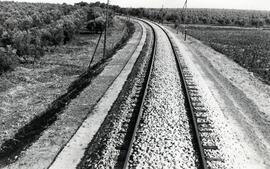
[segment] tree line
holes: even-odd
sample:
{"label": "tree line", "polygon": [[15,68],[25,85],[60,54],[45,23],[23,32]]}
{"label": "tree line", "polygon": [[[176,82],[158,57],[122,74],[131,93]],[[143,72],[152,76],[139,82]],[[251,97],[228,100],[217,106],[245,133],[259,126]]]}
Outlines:
{"label": "tree line", "polygon": [[135,8],[125,8],[120,12],[127,14],[138,17],[143,17],[148,19],[157,21],[162,22],[166,22],[182,24],[207,24],[225,26],[238,26],[249,27],[247,26],[259,27],[263,26],[270,25],[270,11],[265,11],[245,10],[223,9],[186,9],[185,11],[182,9],[157,9]]}
{"label": "tree line", "polygon": [[[90,3],[90,4],[82,2],[73,5],[61,4],[32,3],[10,2],[0,2],[0,72],[10,69],[12,64],[17,61],[22,63],[30,61],[27,58],[31,58],[32,61],[39,58],[44,55],[44,52],[50,47],[64,44],[73,38],[74,35],[88,22],[101,16],[104,17],[104,9],[107,5],[103,3]],[[115,8],[114,6],[110,6],[110,8]]]}

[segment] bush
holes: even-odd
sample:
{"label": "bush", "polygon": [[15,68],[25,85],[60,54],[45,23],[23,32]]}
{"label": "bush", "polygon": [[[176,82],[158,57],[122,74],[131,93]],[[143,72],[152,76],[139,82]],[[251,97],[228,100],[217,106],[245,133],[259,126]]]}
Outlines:
{"label": "bush", "polygon": [[0,74],[1,74],[6,71],[14,69],[17,64],[18,64],[18,60],[15,54],[14,54],[10,52],[6,52],[2,50],[0,50]]}
{"label": "bush", "polygon": [[89,21],[87,24],[87,28],[89,31],[98,33],[103,31],[104,29],[105,23],[105,19],[101,17],[98,18],[94,20]]}

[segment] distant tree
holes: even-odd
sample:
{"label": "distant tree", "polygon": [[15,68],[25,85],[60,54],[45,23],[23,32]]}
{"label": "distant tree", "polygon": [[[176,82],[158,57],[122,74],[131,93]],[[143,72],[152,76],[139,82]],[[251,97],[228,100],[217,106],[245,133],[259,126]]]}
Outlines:
{"label": "distant tree", "polygon": [[58,21],[56,25],[51,27],[50,30],[50,32],[52,36],[52,44],[56,47],[58,45],[62,44],[64,40],[63,22],[64,21]]}
{"label": "distant tree", "polygon": [[73,21],[74,21],[74,20],[73,16],[66,16],[64,17],[63,18],[63,27],[64,39],[64,43],[65,45],[67,41],[71,40],[75,32],[76,28],[76,27]]}
{"label": "distant tree", "polygon": [[250,21],[251,26],[253,26],[257,27],[265,25],[264,24],[264,20],[257,18],[253,17]]}
{"label": "distant tree", "polygon": [[268,24],[270,24],[270,17],[266,17],[265,19],[265,23]]}
{"label": "distant tree", "polygon": [[238,26],[246,26],[247,24],[247,22],[242,18],[237,18],[237,20],[235,20],[235,24]]}
{"label": "distant tree", "polygon": [[7,19],[4,23],[5,28],[11,30],[15,30],[13,29],[17,28],[18,24],[18,20],[12,17],[11,17]]}
{"label": "distant tree", "polygon": [[8,31],[4,30],[6,31],[3,31],[1,38],[2,40],[1,41],[3,44],[3,46],[11,45],[12,43],[12,32]]}
{"label": "distant tree", "polygon": [[5,51],[0,50],[0,75],[3,72],[14,69],[14,67],[18,64],[18,60],[14,53],[9,50]]}
{"label": "distant tree", "polygon": [[177,14],[173,13],[169,13],[171,14],[167,14],[165,17],[166,20],[170,22],[176,22],[176,21],[178,18]]}
{"label": "distant tree", "polygon": [[40,17],[39,13],[35,12],[32,18],[33,20],[33,26],[36,27],[41,26],[42,25],[42,21]]}
{"label": "distant tree", "polygon": [[225,24],[227,25],[231,25],[232,22],[230,22],[232,21],[228,18],[223,19],[225,20]]}
{"label": "distant tree", "polygon": [[100,7],[92,7],[94,8],[89,8],[89,10],[87,10],[87,18],[88,22],[90,20],[92,20],[101,16],[102,16],[103,11],[102,10]]}
{"label": "distant tree", "polygon": [[27,31],[27,30],[31,28],[33,24],[33,20],[31,16],[27,16],[21,20],[20,21],[20,29],[23,30]]}
{"label": "distant tree", "polygon": [[31,39],[31,35],[25,31],[22,31],[20,30],[16,32],[13,36],[13,47],[17,49],[17,55],[20,56],[28,55],[29,53],[29,47]]}
{"label": "distant tree", "polygon": [[53,38],[51,32],[50,33],[49,29],[41,29],[40,32],[41,46],[45,47],[47,46],[51,46],[52,44],[52,40]]}
{"label": "distant tree", "polygon": [[86,2],[80,1],[82,2],[76,3],[73,5],[83,7],[88,6],[88,3]]}

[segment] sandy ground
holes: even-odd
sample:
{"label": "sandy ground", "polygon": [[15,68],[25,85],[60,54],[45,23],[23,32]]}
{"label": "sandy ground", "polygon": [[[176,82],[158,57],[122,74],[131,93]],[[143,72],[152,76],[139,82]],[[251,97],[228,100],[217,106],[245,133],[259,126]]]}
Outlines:
{"label": "sandy ground", "polygon": [[201,42],[190,37],[185,43],[181,34],[176,34],[174,30],[167,28],[174,32],[174,37],[177,37],[180,51],[188,65],[199,80],[209,97],[212,102],[208,103],[210,107],[215,107],[216,112],[221,112],[219,120],[223,122],[223,127],[220,132],[224,134],[223,140],[227,142],[223,149],[233,163],[233,168],[270,168],[270,100],[270,87],[260,81],[251,73],[226,57],[203,44]]}

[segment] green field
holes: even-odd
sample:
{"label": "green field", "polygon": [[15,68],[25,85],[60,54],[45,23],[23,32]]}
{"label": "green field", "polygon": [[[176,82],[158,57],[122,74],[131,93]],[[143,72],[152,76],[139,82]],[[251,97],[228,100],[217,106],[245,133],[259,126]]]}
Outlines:
{"label": "green field", "polygon": [[205,27],[189,26],[188,29],[188,34],[192,36],[210,46],[217,51],[222,53],[232,59],[240,65],[252,72],[253,72],[264,81],[270,85],[270,30],[254,29],[250,29],[234,28],[203,26]]}

